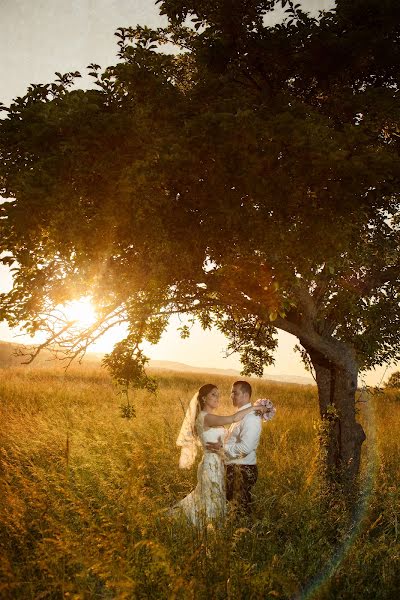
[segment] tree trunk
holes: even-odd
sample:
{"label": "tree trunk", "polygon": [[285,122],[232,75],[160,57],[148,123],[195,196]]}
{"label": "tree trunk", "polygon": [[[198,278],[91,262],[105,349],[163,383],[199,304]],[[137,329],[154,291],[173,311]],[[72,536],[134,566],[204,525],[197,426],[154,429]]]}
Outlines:
{"label": "tree trunk", "polygon": [[301,295],[300,310],[291,312],[284,318],[278,317],[274,322],[275,326],[297,337],[309,356],[315,370],[319,396],[319,404],[322,423],[322,453],[326,472],[331,481],[344,484],[348,490],[353,489],[359,470],[362,444],[366,437],[362,427],[356,420],[355,399],[357,388],[358,362],[355,350],[348,344],[334,338],[329,333],[325,335],[321,334],[322,325],[317,329],[318,318],[315,302],[308,290],[300,287]]}
{"label": "tree trunk", "polygon": [[319,396],[320,415],[322,420],[324,433],[322,442],[324,447],[326,473],[331,480],[340,482],[347,486],[355,483],[359,470],[362,444],[366,437],[362,427],[356,420],[355,403],[355,396],[357,388],[357,369],[351,362],[348,367],[339,366],[326,359],[321,353],[306,348],[315,370]]}

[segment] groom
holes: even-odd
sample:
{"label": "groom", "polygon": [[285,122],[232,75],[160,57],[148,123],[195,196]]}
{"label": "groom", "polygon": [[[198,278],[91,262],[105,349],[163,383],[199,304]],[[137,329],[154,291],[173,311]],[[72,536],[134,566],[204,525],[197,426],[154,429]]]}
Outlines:
{"label": "groom", "polygon": [[[232,502],[237,510],[247,514],[251,513],[252,494],[251,490],[257,480],[258,472],[256,461],[256,452],[260,437],[262,425],[262,419],[251,411],[240,421],[231,425],[227,438],[223,445],[226,467],[226,494],[227,500]],[[236,381],[233,385],[231,391],[231,399],[234,406],[239,410],[252,406],[250,401],[252,392],[251,385],[245,381]],[[210,451],[221,451],[223,443],[210,443],[206,445]]]}

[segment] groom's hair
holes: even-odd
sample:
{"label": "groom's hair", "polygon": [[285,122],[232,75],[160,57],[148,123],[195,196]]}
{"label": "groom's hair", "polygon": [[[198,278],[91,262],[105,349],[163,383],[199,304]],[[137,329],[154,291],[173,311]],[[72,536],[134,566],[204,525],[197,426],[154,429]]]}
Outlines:
{"label": "groom's hair", "polygon": [[243,393],[247,393],[251,398],[252,392],[252,388],[250,384],[246,381],[239,380],[239,381],[234,382],[234,384],[232,385],[239,387],[242,392]]}

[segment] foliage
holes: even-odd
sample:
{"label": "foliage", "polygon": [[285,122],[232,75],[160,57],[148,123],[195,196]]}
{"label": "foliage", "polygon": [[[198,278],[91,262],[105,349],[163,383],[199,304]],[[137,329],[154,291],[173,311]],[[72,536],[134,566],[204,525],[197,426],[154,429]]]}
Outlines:
{"label": "foliage", "polygon": [[133,346],[131,340],[128,338],[116,344],[113,353],[105,355],[103,362],[112,372],[118,384],[127,392],[130,387],[135,388],[140,388],[155,392],[154,381],[146,375],[144,367],[148,360],[141,351]]}
{"label": "foliage", "polygon": [[[351,598],[355,600],[390,600],[397,595],[399,566],[398,537],[399,506],[398,463],[400,436],[397,403],[373,399],[376,410],[366,402],[359,406],[369,434],[369,444],[364,448],[363,491],[365,497],[352,519],[339,499],[328,495],[316,471],[316,388],[310,387],[254,381],[255,397],[271,397],[278,410],[274,420],[264,425],[258,454],[260,475],[256,487],[256,517],[253,522],[229,521],[224,527],[199,533],[183,523],[173,523],[164,510],[191,491],[197,471],[179,471],[175,441],[183,415],[177,397],[186,403],[206,376],[158,372],[160,410],[154,410],[153,398],[146,391],[137,392],[135,422],[121,420],[111,381],[103,371],[71,367],[68,372],[21,368],[0,371],[0,420],[8,426],[1,429],[0,479],[0,596],[5,599],[68,597],[157,599],[260,598]],[[223,397],[229,398],[230,378],[216,377]]]}
{"label": "foliage", "polygon": [[145,366],[148,361],[133,339],[128,337],[116,344],[112,352],[104,356],[102,363],[109,368],[113,378],[120,387],[122,392],[126,397],[126,404],[121,406],[122,415],[127,418],[130,418],[136,414],[130,403],[129,394],[129,389],[144,389],[154,393],[157,387],[155,379],[147,375],[145,371]]}
{"label": "foliage", "polygon": [[[272,362],[277,327],[296,336],[306,352],[315,351],[336,365],[354,372],[398,358],[400,345],[399,282],[399,40],[400,6],[397,0],[338,1],[336,8],[313,18],[289,1],[163,0],[159,9],[171,19],[166,29],[120,28],[117,32],[119,63],[102,71],[96,63],[89,66],[95,89],[71,89],[76,73],[59,76],[55,84],[34,85],[8,107],[0,126],[0,178],[2,194],[11,200],[1,206],[1,243],[3,262],[14,266],[14,290],[1,296],[0,315],[12,325],[24,323],[31,334],[46,327],[47,316],[58,303],[87,294],[93,295],[99,310],[98,329],[92,328],[74,349],[85,348],[112,316],[126,322],[135,340],[157,341],[172,312],[187,312],[207,327],[216,326],[230,339],[230,351],[240,351],[246,373],[261,373],[264,365]],[[263,17],[280,4],[287,10],[285,21],[270,28]],[[132,361],[132,354],[117,351],[110,363],[115,369],[118,359]]]}
{"label": "foliage", "polygon": [[395,371],[397,372],[392,373],[387,382],[385,386],[387,388],[391,388],[400,389],[400,371]]}

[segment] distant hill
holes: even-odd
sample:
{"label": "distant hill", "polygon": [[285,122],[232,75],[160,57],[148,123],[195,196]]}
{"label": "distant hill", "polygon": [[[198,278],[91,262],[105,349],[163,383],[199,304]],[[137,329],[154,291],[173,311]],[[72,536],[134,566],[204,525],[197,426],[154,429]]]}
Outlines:
{"label": "distant hill", "polygon": [[[199,372],[220,375],[224,375],[239,378],[241,377],[239,371],[231,369],[222,369],[207,367],[197,367],[178,362],[168,361],[150,360],[149,367],[157,369],[163,369],[184,372],[193,372],[197,373]],[[295,383],[303,385],[314,385],[314,380],[310,377],[296,376],[288,374],[271,374],[267,373],[263,378],[271,381],[291,383]]]}
{"label": "distant hill", "polygon": [[149,360],[149,367],[151,368],[165,370],[169,370],[183,372],[191,372],[195,373],[199,372],[220,375],[224,375],[236,377],[239,375],[239,371],[231,369],[224,369],[204,367],[200,367],[172,361],[154,360]]}
{"label": "distant hill", "polygon": [[[240,374],[238,370],[207,367],[200,367],[172,361],[154,360],[150,360],[149,367],[153,369],[168,370],[182,372],[205,373],[219,375],[223,375],[235,378],[239,378]],[[22,345],[10,342],[0,341],[0,369],[10,367],[21,366],[25,359],[20,356],[16,356],[15,353]],[[301,384],[302,385],[313,385],[314,383],[311,377],[296,376],[288,374],[271,374],[267,373],[264,378],[271,381]],[[57,362],[49,352],[44,350],[38,356],[29,366],[32,368],[48,368],[54,366],[54,367],[63,365]],[[87,366],[89,364],[98,365],[103,357],[102,353],[87,353],[82,362]]]}
{"label": "distant hill", "polygon": [[[19,349],[25,348],[29,348],[29,346],[10,342],[0,341],[0,369],[11,367],[28,366],[23,364],[28,360],[29,356],[20,356],[16,354]],[[62,368],[65,365],[60,361],[55,360],[53,355],[48,351],[42,350],[32,363],[29,364],[29,368],[54,368],[58,367]],[[83,361],[85,365],[92,364],[99,364],[103,354],[89,353],[85,357]]]}
{"label": "distant hill", "polygon": [[5,368],[13,366],[19,366],[24,359],[15,355],[15,353],[21,345],[13,343],[0,341],[0,368]]}

